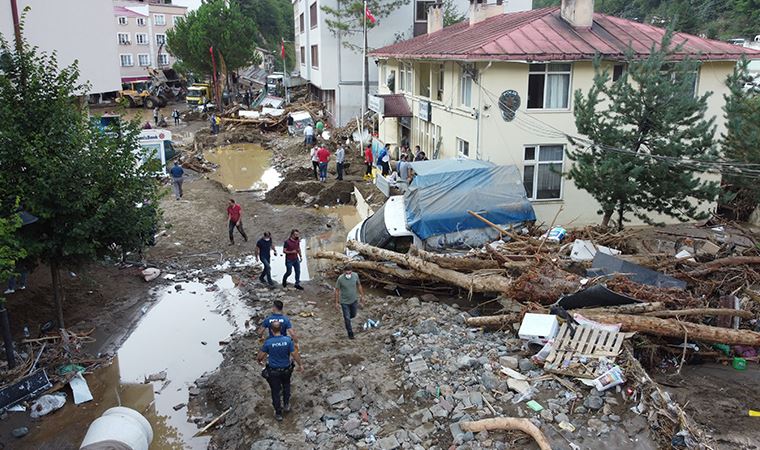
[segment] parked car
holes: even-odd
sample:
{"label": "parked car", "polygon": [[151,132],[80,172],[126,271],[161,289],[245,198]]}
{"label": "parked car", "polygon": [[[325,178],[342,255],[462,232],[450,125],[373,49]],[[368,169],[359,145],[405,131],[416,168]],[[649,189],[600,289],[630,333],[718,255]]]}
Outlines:
{"label": "parked car", "polygon": [[305,128],[309,125],[314,126],[315,122],[309,113],[305,111],[297,111],[290,114],[288,121],[288,133],[291,135],[302,135]]}

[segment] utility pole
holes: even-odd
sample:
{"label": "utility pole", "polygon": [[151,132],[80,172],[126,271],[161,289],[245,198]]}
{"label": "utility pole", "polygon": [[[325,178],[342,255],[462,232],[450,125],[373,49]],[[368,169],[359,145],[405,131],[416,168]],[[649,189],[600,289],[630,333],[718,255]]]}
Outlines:
{"label": "utility pole", "polygon": [[21,53],[22,47],[21,29],[19,16],[18,9],[17,0],[10,0],[12,17],[14,30],[16,47],[19,54]]}
{"label": "utility pole", "polygon": [[364,149],[364,118],[366,109],[367,95],[367,91],[368,87],[367,82],[367,58],[366,54],[367,50],[367,0],[364,0],[363,5],[362,17],[363,23],[363,41],[362,64],[362,100],[359,135],[360,139],[360,149]]}

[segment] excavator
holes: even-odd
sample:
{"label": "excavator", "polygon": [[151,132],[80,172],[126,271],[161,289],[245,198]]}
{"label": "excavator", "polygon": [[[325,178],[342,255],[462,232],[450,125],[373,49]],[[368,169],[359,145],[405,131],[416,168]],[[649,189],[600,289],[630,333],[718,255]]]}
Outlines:
{"label": "excavator", "polygon": [[[149,80],[122,83],[122,90],[119,91],[119,102],[125,102],[130,107],[144,107],[152,110],[155,106],[164,107],[172,99],[179,99],[185,95],[186,91],[183,80],[181,80],[172,69],[156,70],[158,69],[148,68]],[[167,75],[176,74],[170,80]]]}

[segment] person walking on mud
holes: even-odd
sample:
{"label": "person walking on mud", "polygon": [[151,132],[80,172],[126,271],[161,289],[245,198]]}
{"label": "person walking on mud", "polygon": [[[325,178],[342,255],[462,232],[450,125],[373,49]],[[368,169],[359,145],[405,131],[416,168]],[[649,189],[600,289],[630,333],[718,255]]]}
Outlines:
{"label": "person walking on mud", "polygon": [[183,195],[183,181],[184,171],[177,161],[175,159],[173,167],[170,170],[170,174],[172,178],[172,187],[177,201],[181,199]]}
{"label": "person walking on mud", "polygon": [[310,152],[310,156],[312,164],[313,173],[316,180],[319,181],[319,158],[317,155],[318,151],[318,147],[314,146],[311,150]]}
{"label": "person walking on mud", "polygon": [[281,324],[277,322],[271,322],[270,329],[272,336],[265,340],[257,357],[258,362],[262,363],[267,360],[266,366],[262,371],[262,375],[267,381],[271,389],[272,402],[275,412],[275,418],[278,422],[283,420],[283,412],[290,412],[291,382],[292,373],[295,366],[299,372],[304,371],[300,356],[292,339],[281,334]]}
{"label": "person walking on mud", "polygon": [[345,158],[345,150],[343,146],[339,145],[335,152],[336,164],[336,175],[337,173],[336,179],[340,181],[343,180],[343,170]]}
{"label": "person walking on mud", "polygon": [[300,237],[298,229],[293,229],[290,234],[290,237],[284,242],[283,249],[285,256],[286,272],[283,277],[282,284],[283,289],[287,286],[287,280],[291,273],[295,272],[295,282],[294,287],[299,290],[303,290],[303,288],[300,284],[300,263],[302,260],[300,245]]}
{"label": "person walking on mud", "polygon": [[158,126],[159,118],[159,109],[158,107],[154,107],[153,112],[154,125],[157,126]]}
{"label": "person walking on mud", "polygon": [[343,273],[337,278],[335,289],[335,302],[336,308],[342,312],[344,323],[349,339],[354,339],[354,333],[352,327],[351,320],[356,317],[360,301],[364,301],[364,292],[357,273],[353,273],[351,264],[344,265]]}
{"label": "person walking on mud", "polygon": [[290,336],[297,344],[298,339],[289,318],[283,313],[284,307],[283,301],[278,300],[273,301],[272,314],[264,319],[260,333],[262,340],[274,336],[272,329],[272,325],[275,323],[280,323],[280,331],[283,336]]}
{"label": "person walking on mud", "polygon": [[242,209],[239,204],[236,203],[234,199],[230,198],[227,209],[229,237],[230,242],[229,245],[234,245],[234,237],[233,233],[236,227],[243,238],[246,243],[248,240],[247,236],[243,228],[242,221]]}
{"label": "person walking on mud", "polygon": [[271,277],[271,262],[270,258],[272,253],[277,256],[276,250],[272,244],[271,233],[267,231],[264,233],[262,238],[258,240],[256,244],[255,255],[257,261],[261,261],[264,267],[260,276],[259,277],[261,284],[265,282],[271,287],[275,286]]}
{"label": "person walking on mud", "polygon": [[177,126],[180,124],[180,112],[176,109],[175,108],[172,112],[172,116],[174,120],[174,125]]}
{"label": "person walking on mud", "polygon": [[326,182],[327,178],[327,170],[330,157],[330,153],[326,146],[322,145],[317,152],[317,156],[319,165],[319,182]]}
{"label": "person walking on mud", "polygon": [[365,174],[363,178],[366,180],[372,180],[373,155],[371,145],[367,145],[364,152],[364,160],[366,169]]}

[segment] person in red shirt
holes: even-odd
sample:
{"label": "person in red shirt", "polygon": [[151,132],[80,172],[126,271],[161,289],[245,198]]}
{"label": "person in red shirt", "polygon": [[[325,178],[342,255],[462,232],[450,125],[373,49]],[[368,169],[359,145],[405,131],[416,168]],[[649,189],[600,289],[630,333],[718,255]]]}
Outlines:
{"label": "person in red shirt", "polygon": [[325,182],[327,178],[327,168],[330,156],[329,150],[325,146],[321,146],[318,150],[316,154],[319,164],[319,181]]}
{"label": "person in red shirt", "polygon": [[373,155],[372,150],[369,144],[365,149],[364,156],[364,160],[366,167],[366,171],[364,177],[365,180],[373,178],[372,177]]}
{"label": "person in red shirt", "polygon": [[300,237],[298,229],[292,229],[289,239],[284,242],[283,249],[285,256],[286,272],[283,277],[282,283],[282,287],[285,288],[287,284],[287,279],[293,271],[295,273],[295,282],[294,287],[299,290],[303,290],[300,284],[300,263],[302,259],[300,244]]}
{"label": "person in red shirt", "polygon": [[235,200],[230,198],[227,209],[228,219],[228,225],[230,245],[234,245],[234,238],[233,234],[235,227],[243,237],[246,243],[248,239],[242,225],[242,210],[239,204],[236,203]]}

